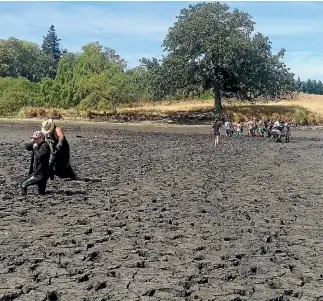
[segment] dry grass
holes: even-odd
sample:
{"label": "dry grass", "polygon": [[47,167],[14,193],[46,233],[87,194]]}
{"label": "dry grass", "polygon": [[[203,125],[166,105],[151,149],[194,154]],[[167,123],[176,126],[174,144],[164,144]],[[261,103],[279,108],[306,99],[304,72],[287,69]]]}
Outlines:
{"label": "dry grass", "polygon": [[53,118],[55,119],[60,117],[58,116],[64,116],[72,118],[82,117],[84,113],[86,116],[86,112],[84,112],[74,109],[70,109],[66,110],[64,109],[48,108],[28,107],[27,108],[20,109],[22,110],[18,113],[17,117],[32,118]]}
{"label": "dry grass", "polygon": [[144,103],[142,102],[134,103],[129,106],[122,106],[118,109],[118,113],[140,112],[141,113],[155,113],[164,114],[178,112],[186,112],[195,111],[208,110],[212,110],[214,105],[214,100],[182,100],[180,101],[164,101],[156,103]]}
{"label": "dry grass", "polygon": [[314,95],[302,94],[298,96],[298,98],[291,100],[287,100],[281,101],[277,103],[271,104],[266,104],[268,107],[268,105],[275,106],[284,106],[288,107],[293,106],[299,106],[304,108],[308,110],[309,112],[317,114],[321,116],[323,116],[323,95]]}
{"label": "dry grass", "polygon": [[[298,122],[304,124],[315,124],[323,122],[323,96],[317,95],[300,94],[296,99],[279,101],[280,102],[251,104],[229,100],[224,100],[223,104],[228,114],[232,116],[235,121],[246,121],[253,117],[260,117],[274,119],[279,118],[283,118],[287,121],[292,122]],[[208,100],[165,101],[156,103],[141,102],[120,106],[117,111],[118,114],[130,115],[141,115],[145,116],[152,115],[162,115],[179,112],[184,112],[211,111],[215,102],[211,99]],[[85,118],[91,115],[103,115],[110,112],[101,112],[81,111],[74,109],[65,110],[61,109],[25,108],[19,113],[19,117],[36,118],[44,118],[52,117],[57,118],[59,114],[66,118]]]}

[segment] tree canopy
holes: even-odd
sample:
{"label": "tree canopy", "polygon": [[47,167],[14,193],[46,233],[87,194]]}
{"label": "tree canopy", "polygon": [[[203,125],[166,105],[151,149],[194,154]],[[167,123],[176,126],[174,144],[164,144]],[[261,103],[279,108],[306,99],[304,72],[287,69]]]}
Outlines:
{"label": "tree canopy", "polygon": [[270,39],[259,32],[254,32],[254,23],[250,15],[237,9],[232,9],[225,3],[214,2],[195,4],[181,10],[175,22],[169,29],[162,44],[165,53],[162,58],[141,58],[136,67],[128,68],[127,63],[115,50],[98,42],[94,42],[84,45],[79,53],[73,53],[61,47],[61,40],[55,30],[55,26],[51,25],[40,46],[34,43],[13,38],[0,40],[0,114],[14,114],[25,106],[38,106],[106,110],[115,110],[122,103],[136,101],[158,101],[167,99],[203,98],[213,94],[216,112],[220,113],[222,108],[222,97],[234,97],[246,101],[252,101],[260,98],[270,101],[300,92],[323,94],[323,85],[321,81],[310,80],[304,81],[294,79],[294,75],[284,63],[285,48],[273,54]]}
{"label": "tree canopy", "polygon": [[241,98],[253,99],[262,96],[269,98],[275,98],[294,89],[293,75],[280,60],[284,54],[284,49],[274,56],[271,52],[271,46],[268,38],[259,33],[252,37],[255,23],[251,19],[250,15],[237,9],[230,12],[228,4],[216,2],[210,3],[200,3],[181,10],[176,22],[169,30],[163,44],[167,52],[174,57],[179,57],[196,72],[200,74],[199,79],[206,88],[212,89],[215,99],[215,109],[220,112],[222,108],[221,99],[221,93],[234,94]]}

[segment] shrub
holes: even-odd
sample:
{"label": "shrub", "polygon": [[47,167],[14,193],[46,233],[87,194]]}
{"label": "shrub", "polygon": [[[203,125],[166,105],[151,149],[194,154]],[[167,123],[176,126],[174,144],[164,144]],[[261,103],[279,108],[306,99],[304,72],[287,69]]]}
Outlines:
{"label": "shrub", "polygon": [[309,118],[307,110],[302,108],[299,108],[295,110],[295,121],[301,125],[307,125],[308,123],[308,116]]}
{"label": "shrub", "polygon": [[23,107],[30,106],[36,106],[39,102],[39,85],[31,82],[26,79],[22,78],[14,79],[16,78],[0,78],[0,116],[11,116],[17,114]]}

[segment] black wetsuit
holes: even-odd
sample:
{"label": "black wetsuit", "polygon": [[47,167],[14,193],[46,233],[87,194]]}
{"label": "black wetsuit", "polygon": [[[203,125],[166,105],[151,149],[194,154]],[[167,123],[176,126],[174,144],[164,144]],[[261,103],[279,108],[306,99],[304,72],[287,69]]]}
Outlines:
{"label": "black wetsuit", "polygon": [[45,194],[46,186],[49,177],[50,171],[49,167],[50,149],[49,145],[46,141],[42,141],[37,147],[33,147],[33,143],[29,143],[25,145],[26,149],[33,152],[30,165],[28,176],[22,181],[21,186],[23,195],[26,195],[27,191],[27,187],[34,185],[37,185],[39,195],[40,194]]}
{"label": "black wetsuit", "polygon": [[58,176],[60,178],[68,178],[75,179],[76,175],[74,171],[71,166],[70,159],[70,149],[69,144],[65,137],[61,139],[57,139],[54,133],[56,128],[55,126],[53,133],[47,135],[47,139],[49,143],[51,151],[50,166],[52,170],[54,175]]}

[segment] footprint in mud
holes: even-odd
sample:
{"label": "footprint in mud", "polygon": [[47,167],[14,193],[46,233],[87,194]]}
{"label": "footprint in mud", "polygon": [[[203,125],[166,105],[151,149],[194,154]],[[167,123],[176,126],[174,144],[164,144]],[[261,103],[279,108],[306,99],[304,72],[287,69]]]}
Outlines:
{"label": "footprint in mud", "polygon": [[58,301],[59,299],[59,295],[56,291],[52,291],[52,292],[47,293],[47,296],[46,297],[48,301]]}
{"label": "footprint in mud", "polygon": [[50,195],[58,194],[70,196],[77,195],[85,195],[87,194],[86,191],[78,190],[59,190],[57,191],[48,191],[47,194]]}

